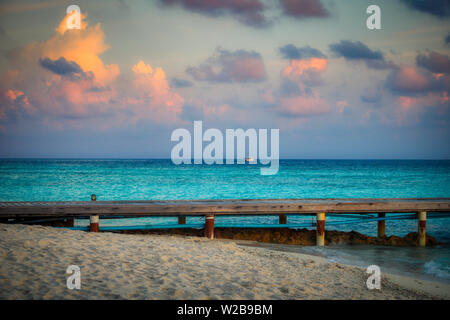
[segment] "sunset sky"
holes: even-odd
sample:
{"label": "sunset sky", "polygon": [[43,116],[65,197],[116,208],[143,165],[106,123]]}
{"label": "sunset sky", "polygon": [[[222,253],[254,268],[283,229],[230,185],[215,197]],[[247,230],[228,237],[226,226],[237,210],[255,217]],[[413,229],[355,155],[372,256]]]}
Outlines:
{"label": "sunset sky", "polygon": [[[171,131],[180,127],[192,130],[193,120],[203,120],[203,128],[280,128],[280,158],[379,159],[450,159],[450,123],[450,0],[397,0],[377,1],[353,0],[168,0],[124,1],[0,1],[0,157],[129,158],[169,158],[173,144],[170,140]],[[66,7],[71,4],[79,5],[83,16],[81,30],[66,30]],[[368,30],[366,8],[371,4],[380,5],[382,30]]]}

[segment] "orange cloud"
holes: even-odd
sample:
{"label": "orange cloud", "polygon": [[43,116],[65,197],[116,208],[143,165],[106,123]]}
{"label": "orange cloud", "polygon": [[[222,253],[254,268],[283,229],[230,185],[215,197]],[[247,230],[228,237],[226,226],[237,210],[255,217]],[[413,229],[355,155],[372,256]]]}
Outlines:
{"label": "orange cloud", "polygon": [[291,78],[295,76],[296,77],[303,75],[307,71],[313,70],[319,72],[325,71],[328,65],[327,59],[323,58],[310,58],[312,59],[291,60],[290,65],[284,68],[282,72],[282,76]]}
{"label": "orange cloud", "polygon": [[[165,72],[161,67],[154,68],[140,60],[132,69],[132,81],[126,81],[127,75],[122,79],[117,79],[120,72],[117,64],[105,64],[99,56],[110,47],[105,43],[105,35],[99,23],[91,28],[85,20],[88,14],[82,14],[81,29],[67,29],[67,21],[74,12],[66,15],[59,24],[54,33],[48,40],[41,42],[34,42],[16,50],[10,57],[11,70],[0,76],[0,92],[4,93],[0,98],[0,115],[5,119],[8,113],[15,112],[37,110],[41,121],[49,125],[64,127],[61,122],[75,127],[92,126],[106,128],[111,125],[134,123],[142,119],[158,122],[171,122],[178,121],[185,100],[170,88]],[[107,121],[97,121],[106,115]],[[44,59],[47,64],[41,64]]]}
{"label": "orange cloud", "polygon": [[109,47],[105,42],[105,35],[99,23],[93,27],[88,27],[88,24],[84,20],[88,14],[81,14],[81,29],[67,29],[67,20],[73,13],[68,13],[58,26],[56,34],[48,40],[42,43],[38,47],[38,53],[42,58],[47,57],[53,60],[63,57],[67,60],[76,62],[82,68],[84,72],[91,72],[95,75],[95,80],[98,84],[103,85],[110,83],[116,79],[120,72],[117,64],[112,64],[108,65],[104,64],[100,57]]}
{"label": "orange cloud", "polygon": [[172,92],[165,73],[162,68],[158,67],[154,69],[149,65],[144,63],[143,61],[139,61],[132,69],[134,77],[133,84],[137,94],[137,99],[129,99],[127,103],[142,106],[137,114],[142,117],[157,117],[171,122],[176,121],[179,114],[181,113],[184,100],[178,93]]}
{"label": "orange cloud", "polygon": [[[66,14],[66,15],[60,23],[58,27],[56,28],[56,32],[62,35],[64,35],[67,30],[68,32],[68,21],[71,21],[72,17],[74,19],[78,13],[79,12],[73,11],[70,13]],[[87,12],[86,14],[82,13],[80,13],[80,20],[81,18],[80,25],[80,29],[77,30],[84,30],[87,28],[88,24],[84,20],[87,16]]]}
{"label": "orange cloud", "polygon": [[14,101],[15,100],[19,97],[25,94],[23,92],[19,90],[15,90],[9,89],[5,94],[9,99]]}

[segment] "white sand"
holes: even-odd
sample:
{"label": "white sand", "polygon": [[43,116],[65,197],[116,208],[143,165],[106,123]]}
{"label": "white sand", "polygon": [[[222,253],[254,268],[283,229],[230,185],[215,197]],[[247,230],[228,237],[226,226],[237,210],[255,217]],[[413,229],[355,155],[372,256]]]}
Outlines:
{"label": "white sand", "polygon": [[[263,248],[240,246],[233,241],[221,240],[208,240],[203,238],[149,235],[127,235],[108,233],[92,233],[47,227],[0,224],[0,299],[7,299],[423,299],[450,298],[449,286],[432,282],[382,274],[382,290],[368,290],[366,286],[367,275],[363,269],[331,263],[321,258],[300,254],[274,251]],[[81,269],[81,290],[69,290],[66,285],[66,270],[69,265],[78,265]]]}

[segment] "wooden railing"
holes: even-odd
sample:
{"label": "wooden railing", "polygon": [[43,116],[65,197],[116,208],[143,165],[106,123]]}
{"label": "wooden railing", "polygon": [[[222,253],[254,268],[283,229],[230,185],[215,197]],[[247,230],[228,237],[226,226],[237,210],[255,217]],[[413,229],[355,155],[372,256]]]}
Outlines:
{"label": "wooden railing", "polygon": [[384,218],[386,213],[417,213],[419,238],[420,245],[425,245],[426,235],[426,220],[427,212],[450,212],[450,198],[413,198],[339,199],[241,199],[219,200],[165,200],[143,201],[96,201],[96,197],[92,194],[91,201],[63,202],[0,202],[0,220],[15,219],[70,218],[90,217],[90,231],[99,231],[99,216],[108,217],[179,216],[178,224],[186,224],[185,216],[205,216],[205,236],[212,239],[214,235],[214,217],[220,215],[278,215],[280,224],[286,224],[286,215],[293,215],[312,214],[316,215],[317,245],[324,245],[325,223],[325,217],[327,213],[340,214],[350,213],[355,214],[378,213],[378,236],[384,236]]}

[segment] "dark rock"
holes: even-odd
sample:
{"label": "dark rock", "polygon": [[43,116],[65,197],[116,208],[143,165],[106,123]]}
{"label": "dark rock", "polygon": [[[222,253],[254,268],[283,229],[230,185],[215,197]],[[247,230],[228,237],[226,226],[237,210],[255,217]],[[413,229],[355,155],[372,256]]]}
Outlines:
{"label": "dark rock", "polygon": [[[270,243],[301,245],[316,245],[316,230],[299,229],[299,230],[284,228],[215,228],[214,232],[215,238],[220,239],[249,240]],[[336,244],[370,244],[390,246],[418,246],[418,232],[412,232],[402,238],[394,235],[389,237],[385,236],[381,238],[368,236],[355,231],[345,232],[332,230],[332,231],[327,230],[325,233],[325,245]],[[164,230],[140,230],[118,231],[116,232],[131,234],[149,234],[176,235],[195,236],[204,237],[204,229],[166,229]],[[434,237],[427,235],[426,246],[434,246],[440,243]]]}

